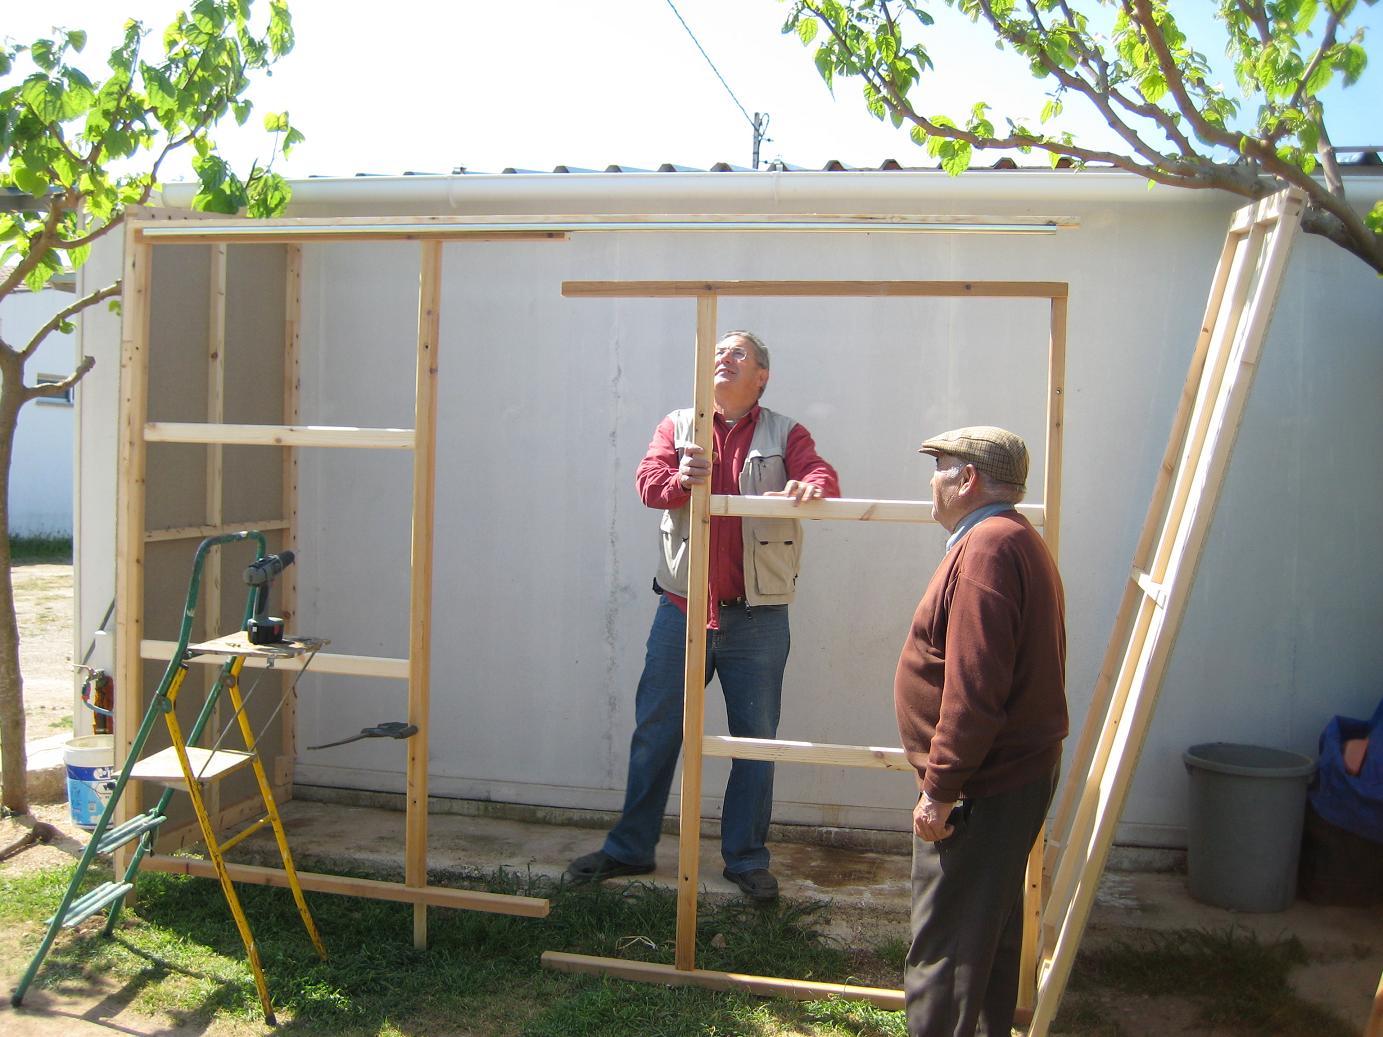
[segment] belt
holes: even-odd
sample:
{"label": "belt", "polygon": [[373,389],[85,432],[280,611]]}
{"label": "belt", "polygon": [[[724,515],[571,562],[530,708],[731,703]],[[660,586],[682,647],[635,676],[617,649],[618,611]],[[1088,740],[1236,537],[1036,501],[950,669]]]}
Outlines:
{"label": "belt", "polygon": [[748,607],[746,599],[743,596],[731,599],[721,599],[718,603],[721,608],[744,606]]}

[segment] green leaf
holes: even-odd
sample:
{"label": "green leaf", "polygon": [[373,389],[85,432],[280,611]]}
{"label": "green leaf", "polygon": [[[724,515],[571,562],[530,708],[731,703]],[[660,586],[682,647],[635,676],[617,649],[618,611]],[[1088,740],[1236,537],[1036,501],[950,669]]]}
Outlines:
{"label": "green leaf", "polygon": [[32,292],[39,292],[55,274],[63,270],[63,264],[60,254],[55,250],[49,249],[44,253],[39,262],[24,279],[26,287]]}
{"label": "green leaf", "polygon": [[284,178],[277,174],[267,173],[254,180],[249,187],[247,213],[250,217],[265,218],[276,216],[283,212],[291,198],[291,190]]}
{"label": "green leaf", "polygon": [[957,176],[966,170],[970,165],[972,153],[971,145],[967,142],[947,140],[941,150],[941,164],[943,169],[948,175]]}
{"label": "green leaf", "polygon": [[824,46],[820,46],[815,53],[814,60],[818,72],[833,94],[833,64],[831,52]]}
{"label": "green leaf", "polygon": [[63,113],[63,88],[61,82],[51,79],[41,73],[31,76],[25,80],[20,89],[20,96],[40,121],[46,123],[60,121]]}
{"label": "green leaf", "polygon": [[72,30],[67,33],[67,40],[73,50],[79,53],[84,50],[88,37],[87,31],[82,30]]}
{"label": "green leaf", "polygon": [[281,57],[292,50],[295,40],[290,14],[285,0],[270,0],[270,20],[268,36],[272,53],[275,58]]}
{"label": "green leaf", "polygon": [[53,40],[41,39],[34,42],[30,48],[30,57],[38,67],[46,72],[53,72],[59,63],[60,56]]}
{"label": "green leaf", "polygon": [[803,45],[808,45],[816,38],[818,30],[818,22],[813,18],[799,18],[796,25],[796,32]]}
{"label": "green leaf", "polygon": [[39,172],[31,170],[21,157],[15,156],[10,159],[10,174],[16,187],[26,194],[39,198],[44,197],[47,193],[49,185],[47,178]]}
{"label": "green leaf", "polygon": [[1365,216],[1366,225],[1376,234],[1383,234],[1383,200],[1379,200]]}
{"label": "green leaf", "polygon": [[271,112],[266,114],[264,118],[264,130],[271,132],[281,132],[289,128],[287,112],[275,113]]}
{"label": "green leaf", "polygon": [[1045,123],[1059,116],[1062,112],[1063,108],[1063,104],[1061,100],[1056,98],[1050,98],[1044,105],[1040,117],[1040,122]]}

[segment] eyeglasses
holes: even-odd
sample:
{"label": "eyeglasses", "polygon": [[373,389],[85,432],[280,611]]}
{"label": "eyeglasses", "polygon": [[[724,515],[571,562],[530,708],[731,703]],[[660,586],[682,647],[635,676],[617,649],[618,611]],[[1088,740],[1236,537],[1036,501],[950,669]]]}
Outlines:
{"label": "eyeglasses", "polygon": [[732,359],[737,362],[742,362],[750,358],[750,354],[742,348],[738,347],[725,347],[721,348],[717,348],[714,354],[716,361],[727,358]]}

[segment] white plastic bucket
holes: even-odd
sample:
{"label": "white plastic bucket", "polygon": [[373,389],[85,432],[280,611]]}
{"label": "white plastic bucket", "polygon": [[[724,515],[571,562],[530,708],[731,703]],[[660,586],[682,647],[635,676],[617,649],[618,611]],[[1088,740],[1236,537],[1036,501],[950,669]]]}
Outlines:
{"label": "white plastic bucket", "polygon": [[116,783],[113,734],[77,737],[67,742],[64,747],[67,787],[72,823],[86,829],[94,829],[98,823]]}

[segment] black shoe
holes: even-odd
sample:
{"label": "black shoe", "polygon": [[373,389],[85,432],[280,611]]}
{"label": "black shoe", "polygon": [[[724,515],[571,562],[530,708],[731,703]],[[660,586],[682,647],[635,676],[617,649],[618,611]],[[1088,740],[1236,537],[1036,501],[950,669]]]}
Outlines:
{"label": "black shoe", "polygon": [[582,884],[602,881],[608,878],[646,874],[654,872],[655,864],[628,864],[612,858],[601,849],[574,859],[570,864],[565,874],[568,880],[573,884]]}
{"label": "black shoe", "polygon": [[779,892],[777,879],[766,869],[756,869],[740,873],[731,873],[728,869],[723,872],[724,877],[736,885],[747,896],[752,900],[764,902],[776,900]]}

